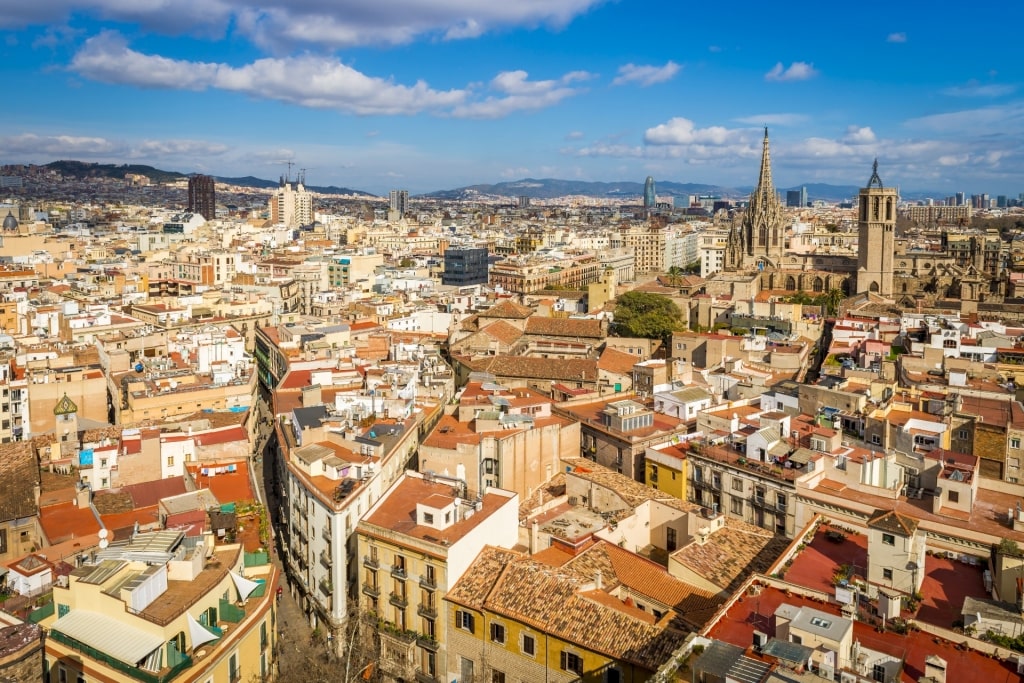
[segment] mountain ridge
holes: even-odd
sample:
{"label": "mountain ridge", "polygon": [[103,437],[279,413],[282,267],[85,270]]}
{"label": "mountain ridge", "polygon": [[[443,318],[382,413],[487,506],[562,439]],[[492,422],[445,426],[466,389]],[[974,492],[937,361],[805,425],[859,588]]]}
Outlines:
{"label": "mountain ridge", "polygon": [[[543,200],[575,195],[595,198],[633,200],[642,197],[644,183],[631,181],[585,181],[550,178],[523,178],[518,180],[478,184],[417,194],[414,198],[441,200],[467,200],[502,197],[514,198],[520,196]],[[40,166],[79,179],[101,177],[119,179],[130,173],[147,176],[153,182],[171,182],[185,178],[189,175],[175,171],[168,171],[141,164],[103,164],[70,160],[59,160]],[[693,194],[716,195],[733,200],[743,200],[754,190],[753,186],[731,186],[702,183],[685,183],[655,180],[659,196],[683,197]],[[784,200],[786,191],[806,188],[809,200],[841,201],[855,198],[861,189],[857,186],[822,183],[807,183],[776,188]],[[271,189],[279,186],[279,182],[249,175],[240,177],[214,176],[216,182],[257,189]],[[325,194],[383,197],[373,193],[344,187],[306,185],[310,191]],[[912,200],[942,197],[946,194],[932,191],[909,191],[901,193],[903,199]]]}

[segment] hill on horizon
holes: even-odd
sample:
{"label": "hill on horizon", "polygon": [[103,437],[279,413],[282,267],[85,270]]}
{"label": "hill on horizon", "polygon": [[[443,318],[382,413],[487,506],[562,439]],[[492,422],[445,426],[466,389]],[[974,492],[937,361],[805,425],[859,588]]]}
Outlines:
{"label": "hill on horizon", "polygon": [[[520,196],[542,200],[575,195],[609,199],[634,200],[642,196],[644,183],[632,181],[584,181],[547,178],[543,179],[525,178],[519,180],[488,184],[479,184],[418,194],[415,198],[458,201],[502,197],[514,198]],[[42,166],[77,179],[96,178],[122,179],[128,173],[146,176],[153,182],[165,183],[187,178],[190,174],[164,170],[141,164],[103,164],[73,160],[58,160]],[[683,197],[694,194],[721,196],[726,199],[745,199],[753,191],[753,186],[734,187],[700,183],[684,183],[655,180],[659,196]],[[783,200],[787,191],[806,187],[808,200],[840,201],[857,197],[860,188],[853,185],[839,185],[824,183],[806,183],[777,189]],[[239,177],[213,176],[220,183],[265,190],[278,187],[280,182],[249,176]],[[379,194],[343,187],[306,185],[310,191],[332,195],[357,195],[367,197],[383,197]],[[946,196],[933,191],[908,191],[901,193],[904,199],[913,200]]]}

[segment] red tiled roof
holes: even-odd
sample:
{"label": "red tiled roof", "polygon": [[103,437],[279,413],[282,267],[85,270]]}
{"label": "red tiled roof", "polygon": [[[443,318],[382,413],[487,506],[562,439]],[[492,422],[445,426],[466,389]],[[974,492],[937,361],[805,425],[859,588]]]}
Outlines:
{"label": "red tiled roof", "polygon": [[[236,502],[249,501],[254,499],[248,471],[248,465],[244,460],[232,463],[204,464],[190,464],[186,466],[198,489],[210,489],[220,502]],[[235,465],[237,471],[211,475],[202,474],[203,469],[211,470],[214,468],[225,467],[229,464]]]}
{"label": "red tiled roof", "polygon": [[39,520],[47,539],[51,543],[59,543],[76,536],[83,536],[97,533],[101,527],[90,507],[79,507],[74,502],[70,501],[40,509]]}
{"label": "red tiled roof", "polygon": [[204,432],[194,434],[194,438],[198,446],[208,446],[239,441],[248,441],[248,434],[241,426],[226,429]]}
{"label": "red tiled roof", "polygon": [[184,477],[178,476],[130,485],[121,489],[127,491],[131,497],[136,508],[156,506],[162,498],[187,493]]}

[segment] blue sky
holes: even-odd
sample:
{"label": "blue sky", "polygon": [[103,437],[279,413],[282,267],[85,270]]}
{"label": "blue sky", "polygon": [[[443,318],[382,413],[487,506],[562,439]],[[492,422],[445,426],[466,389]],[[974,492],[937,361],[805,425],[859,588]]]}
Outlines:
{"label": "blue sky", "polygon": [[946,3],[689,3],[666,0],[274,0],[44,0],[22,3],[0,0],[0,45],[6,105],[0,115],[0,163],[46,162],[58,159],[150,164],[170,170],[277,178],[292,160],[313,185],[335,184],[380,193],[396,187],[419,192],[529,177],[613,181],[655,179],[745,186],[755,183],[763,124],[770,126],[776,185],[821,182],[861,185],[869,178],[872,158],[878,156],[882,180],[909,190],[1002,194],[1024,193],[1024,59],[1019,37],[1024,10],[1009,2]]}

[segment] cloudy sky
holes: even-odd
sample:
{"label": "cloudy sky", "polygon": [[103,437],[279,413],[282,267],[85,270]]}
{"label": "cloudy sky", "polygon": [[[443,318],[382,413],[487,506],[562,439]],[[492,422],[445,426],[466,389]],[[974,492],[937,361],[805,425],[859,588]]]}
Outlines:
{"label": "cloudy sky", "polygon": [[615,181],[655,179],[733,185],[754,184],[763,126],[769,125],[778,186],[817,182],[863,184],[877,155],[883,181],[911,190],[1001,194],[1024,193],[1024,68],[1019,35],[1024,6],[1004,2],[930,3],[926,13],[918,3],[692,3],[670,0],[266,0],[260,4],[239,0],[0,0],[0,43],[5,104],[0,115],[0,163],[44,162],[65,158],[102,162],[145,163],[170,170],[277,178],[292,160],[313,185],[335,184],[380,193],[396,187],[419,192],[529,177]]}

